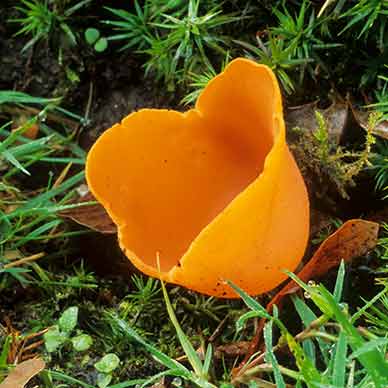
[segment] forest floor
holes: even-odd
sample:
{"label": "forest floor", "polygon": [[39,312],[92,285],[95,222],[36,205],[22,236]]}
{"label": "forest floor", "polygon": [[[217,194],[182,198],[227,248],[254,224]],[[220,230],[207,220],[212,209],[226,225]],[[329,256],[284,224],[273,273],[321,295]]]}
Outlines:
{"label": "forest floor", "polygon": [[[385,119],[387,107],[384,26],[378,13],[366,33],[358,21],[351,21],[363,1],[341,6],[340,0],[326,9],[320,1],[290,1],[286,9],[281,2],[227,1],[220,5],[215,1],[162,2],[147,0],[130,5],[124,1],[21,1],[18,8],[9,0],[0,6],[0,387],[98,387],[123,388],[129,386],[277,387],[281,386],[342,387],[388,387],[387,343],[388,321],[388,213],[386,188],[388,184],[388,132]],[[103,132],[129,114],[142,108],[166,108],[184,111],[194,104],[196,95],[230,58],[246,56],[270,66],[278,77],[283,93],[288,143],[306,182],[311,205],[310,240],[298,273],[313,256],[317,262],[301,277],[307,284],[282,302],[268,317],[263,309],[279,289],[253,299],[244,294],[242,299],[226,300],[207,296],[169,284],[167,297],[160,282],[144,275],[134,268],[118,246],[115,225],[88,191],[83,173],[88,150]],[[186,12],[206,13],[215,24],[201,21],[199,37],[190,35],[188,44],[178,33],[190,24],[172,24],[185,19]],[[5,385],[17,366],[30,360],[44,360],[45,365],[34,363],[30,372],[24,364],[25,380]],[[321,244],[337,230],[341,251]],[[217,38],[204,59],[198,41]],[[259,336],[261,317],[267,317],[263,341],[252,350],[252,345]],[[172,55],[181,41],[190,47],[182,57]],[[356,220],[357,230],[351,234],[341,229],[350,220]],[[166,44],[159,53],[157,43],[147,45],[152,36]],[[106,36],[108,46],[102,50],[94,45]],[[87,38],[87,29],[98,30],[98,39]],[[117,28],[124,28],[125,40],[117,38]],[[210,50],[219,43],[225,51]],[[43,29],[31,27],[37,19]],[[120,19],[117,9],[128,12]],[[320,245],[325,254],[316,254]],[[128,49],[119,50],[130,41]],[[167,34],[178,30],[176,37]]]}

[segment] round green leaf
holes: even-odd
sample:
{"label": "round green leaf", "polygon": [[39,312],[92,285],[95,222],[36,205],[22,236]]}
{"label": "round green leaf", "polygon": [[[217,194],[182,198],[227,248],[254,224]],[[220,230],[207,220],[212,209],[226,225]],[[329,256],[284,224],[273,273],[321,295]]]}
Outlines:
{"label": "round green leaf", "polygon": [[97,384],[99,388],[106,388],[110,383],[112,379],[112,376],[109,374],[99,373],[97,377]]}
{"label": "round green leaf", "polygon": [[102,373],[108,374],[110,373],[117,368],[120,362],[120,360],[117,355],[113,353],[108,353],[110,354],[107,354],[100,360],[96,363],[94,365],[97,370]]}
{"label": "round green leaf", "polygon": [[74,306],[70,307],[64,311],[59,319],[58,323],[61,330],[67,333],[69,333],[76,327],[78,318],[78,307]]}
{"label": "round green leaf", "polygon": [[55,327],[50,328],[43,336],[46,349],[49,353],[56,351],[59,348],[65,343],[68,337],[67,337],[66,333],[62,332],[60,332],[58,326],[53,326]]}
{"label": "round green leaf", "polygon": [[87,28],[84,33],[85,39],[89,45],[91,45],[95,43],[99,38],[100,36],[100,31],[94,28]]}
{"label": "round green leaf", "polygon": [[88,349],[92,345],[93,341],[92,337],[86,334],[82,334],[72,338],[71,341],[75,350],[81,352],[79,351],[84,351]]}
{"label": "round green leaf", "polygon": [[106,38],[101,38],[95,43],[94,48],[96,52],[101,52],[105,51],[108,45],[108,42]]}

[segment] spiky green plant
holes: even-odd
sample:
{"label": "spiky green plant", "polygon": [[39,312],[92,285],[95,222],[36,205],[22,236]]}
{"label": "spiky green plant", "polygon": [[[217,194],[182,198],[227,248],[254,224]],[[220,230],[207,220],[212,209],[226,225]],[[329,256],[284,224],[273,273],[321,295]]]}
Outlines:
{"label": "spiky green plant", "polygon": [[346,31],[355,30],[354,26],[358,25],[358,34],[357,38],[361,38],[363,35],[368,36],[374,29],[378,46],[382,52],[385,48],[387,28],[388,3],[384,0],[359,0],[341,16],[348,20],[347,24],[341,32],[342,33]]}
{"label": "spiky green plant", "polygon": [[60,11],[55,8],[55,4],[53,5],[47,0],[20,0],[21,5],[14,7],[24,16],[19,18],[11,19],[10,22],[18,24],[21,28],[15,35],[26,35],[30,37],[29,41],[23,46],[22,52],[27,50],[35,45],[38,41],[48,41],[56,34],[63,33],[71,45],[77,45],[77,39],[76,35],[69,23],[72,16],[78,10],[91,2],[91,0],[83,0],[79,1],[74,5],[65,9]]}
{"label": "spiky green plant", "polygon": [[143,51],[150,57],[145,64],[146,73],[154,70],[156,74],[157,78],[163,78],[167,85],[172,89],[176,82],[184,82],[186,75],[195,70],[208,67],[210,63],[208,56],[209,51],[220,54],[225,55],[227,42],[231,40],[226,36],[222,35],[220,28],[225,25],[234,22],[239,19],[235,15],[223,14],[220,6],[216,6],[201,13],[199,0],[190,0],[187,5],[187,11],[179,16],[174,16],[163,13],[161,22],[153,24],[160,30],[160,34],[156,35],[152,42],[150,48]]}

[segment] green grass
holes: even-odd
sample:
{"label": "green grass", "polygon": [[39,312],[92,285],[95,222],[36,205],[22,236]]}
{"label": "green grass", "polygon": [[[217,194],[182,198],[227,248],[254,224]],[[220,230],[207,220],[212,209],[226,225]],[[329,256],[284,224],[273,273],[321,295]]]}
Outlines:
{"label": "green grass", "polygon": [[[33,117],[15,130],[11,131],[11,122],[4,125],[0,128],[0,135],[4,140],[0,141],[0,167],[3,172],[0,184],[0,259],[3,267],[0,271],[1,277],[0,287],[5,288],[9,284],[3,277],[12,276],[24,284],[32,281],[28,269],[23,266],[24,260],[32,256],[32,262],[36,254],[44,256],[44,245],[52,241],[63,241],[84,231],[68,231],[63,219],[57,213],[76,206],[70,202],[74,197],[74,190],[84,179],[84,172],[80,171],[69,177],[65,176],[73,165],[83,167],[86,153],[72,141],[74,134],[64,135],[54,130],[45,124],[46,116],[50,110],[62,111],[58,106],[47,105],[58,101],[36,98],[20,93],[4,91],[0,93],[0,104],[16,104],[20,107],[30,104],[47,104],[38,116]],[[19,177],[25,175],[33,179],[30,170],[35,164],[51,166],[59,170],[57,177],[52,171],[47,170],[46,187],[29,190],[24,190],[16,185]],[[32,125],[39,125],[40,136],[33,140],[24,137],[23,133]],[[21,265],[14,265],[21,260]]]}
{"label": "green grass", "polygon": [[161,30],[160,37],[155,37],[152,42],[151,46],[144,51],[150,58],[145,64],[146,73],[155,69],[157,77],[161,76],[164,78],[164,82],[168,85],[173,81],[185,78],[190,71],[209,65],[208,54],[209,50],[224,55],[226,54],[226,46],[229,38],[220,33],[220,28],[225,25],[237,21],[236,17],[232,15],[223,15],[220,7],[215,6],[201,13],[199,8],[200,0],[190,0],[187,6],[187,10],[180,16],[162,15],[163,19],[158,23],[153,24]]}
{"label": "green grass", "polygon": [[[293,370],[286,367],[281,368],[272,350],[268,348],[265,358],[269,365],[262,368],[258,361],[263,355],[254,356],[237,377],[237,381],[246,381],[257,373],[268,370],[273,373],[277,386],[284,386],[283,375],[293,379],[299,386],[302,381],[309,387],[319,386],[342,387],[361,387],[368,383],[373,382],[375,387],[384,387],[388,382],[388,363],[385,358],[385,349],[388,342],[384,334],[381,338],[373,335],[366,329],[361,334],[355,325],[356,319],[352,319],[345,304],[341,303],[341,292],[344,276],[344,268],[343,263],[338,274],[334,294],[330,293],[323,285],[311,286],[305,284],[292,274],[289,275],[307,292],[311,299],[322,315],[316,316],[308,305],[299,298],[294,298],[294,302],[301,320],[305,326],[305,330],[296,335],[291,335],[278,316],[275,308],[273,315],[269,315],[262,306],[236,286],[231,285],[242,298],[247,305],[257,316],[268,320],[264,334],[267,338],[266,345],[272,345],[272,326],[276,325],[282,334],[275,348],[288,347],[295,360],[297,369]],[[319,351],[328,352],[322,341],[327,342],[332,350],[331,357],[324,361],[324,368],[318,366]],[[240,327],[246,318],[253,318],[247,314],[240,319]],[[311,341],[308,346],[302,347],[306,340]],[[356,366],[355,360],[359,362]]]}
{"label": "green grass", "polygon": [[371,164],[369,168],[372,173],[373,173],[375,181],[375,189],[377,192],[382,194],[382,198],[386,199],[388,196],[387,192],[388,188],[388,140],[379,140],[376,145],[374,154],[371,159]]}
{"label": "green grass", "polygon": [[[112,311],[106,313],[108,321],[115,329],[115,334],[123,337],[127,344],[139,344],[162,368],[159,372],[146,378],[121,380],[108,387],[115,388],[138,385],[145,387],[157,382],[164,376],[176,377],[190,386],[208,387],[252,386],[263,387],[283,387],[292,382],[295,386],[320,387],[385,387],[387,383],[387,374],[388,363],[385,359],[387,345],[386,330],[388,319],[386,286],[371,300],[360,304],[360,309],[354,314],[350,313],[347,304],[342,301],[342,290],[344,285],[345,267],[342,262],[333,291],[329,292],[323,285],[310,286],[299,281],[294,275],[290,274],[294,280],[298,282],[309,295],[309,299],[303,299],[297,296],[292,297],[295,310],[300,320],[301,330],[292,334],[276,309],[270,315],[256,299],[249,296],[241,289],[230,283],[231,287],[240,295],[247,308],[240,310],[240,317],[236,322],[235,331],[242,333],[254,317],[265,318],[264,337],[265,353],[257,352],[238,373],[232,375],[230,365],[222,375],[216,366],[219,361],[215,359],[213,345],[204,343],[201,347],[204,353],[197,353],[198,345],[194,345],[183,329],[178,320],[166,288],[161,284],[170,324],[174,327],[181,351],[185,354],[185,361],[177,361],[139,334],[138,328]],[[76,381],[73,377],[56,371],[46,371],[53,379],[66,382]],[[79,384],[86,387],[91,386],[81,380]],[[361,322],[368,322],[367,327]],[[285,351],[289,356],[284,358]]]}
{"label": "green grass", "polygon": [[[188,75],[190,82],[188,86],[192,91],[184,97],[181,101],[182,104],[187,105],[193,105],[196,101],[198,97],[210,80],[216,76],[217,72],[211,64],[207,62],[207,69],[202,73],[195,73],[193,72]],[[223,70],[230,60],[229,52],[227,52],[224,61],[222,62],[220,71],[224,71]]]}
{"label": "green grass", "polygon": [[287,45],[282,37],[275,35],[271,32],[268,32],[268,38],[264,43],[258,34],[256,37],[256,41],[257,45],[253,45],[245,41],[236,40],[236,42],[246,50],[246,56],[271,68],[277,76],[284,90],[288,94],[292,94],[295,89],[294,83],[290,77],[289,72],[294,69],[299,69],[300,65],[305,65],[309,62],[314,61],[310,58],[305,57],[301,58],[294,58],[294,53],[297,47],[297,42],[295,41],[291,42],[291,45]]}
{"label": "green grass", "polygon": [[[57,45],[62,35],[70,46],[75,46],[77,43],[77,37],[71,26],[70,22],[72,18],[77,11],[91,2],[91,0],[83,0],[79,1],[74,4],[63,9],[60,9],[59,2],[53,5],[47,0],[21,0],[20,5],[14,8],[24,17],[15,18],[8,21],[20,25],[20,28],[16,35],[27,35],[29,39],[22,49],[22,53],[32,47],[40,41],[56,40]],[[62,41],[62,46],[67,46]]]}
{"label": "green grass", "polygon": [[162,79],[172,92],[177,84],[187,84],[186,78],[190,72],[197,72],[210,67],[209,53],[225,55],[227,46],[230,41],[229,37],[222,34],[222,27],[240,19],[232,14],[223,14],[221,6],[216,4],[204,6],[199,0],[191,0],[187,2],[171,1],[161,4],[154,0],[146,0],[144,6],[140,6],[139,2],[135,2],[135,12],[111,8],[106,8],[119,19],[117,20],[107,20],[103,23],[113,26],[115,33],[109,36],[108,40],[124,42],[120,50],[134,49],[145,54],[147,58],[144,65],[146,75],[151,73],[158,79]]}
{"label": "green grass", "polygon": [[386,23],[386,18],[388,14],[388,5],[385,1],[379,0],[360,0],[350,7],[342,16],[347,20],[347,24],[341,32],[342,33],[349,30],[354,26],[358,26],[358,39],[363,36],[374,35],[379,48],[382,52],[385,50],[387,26]]}

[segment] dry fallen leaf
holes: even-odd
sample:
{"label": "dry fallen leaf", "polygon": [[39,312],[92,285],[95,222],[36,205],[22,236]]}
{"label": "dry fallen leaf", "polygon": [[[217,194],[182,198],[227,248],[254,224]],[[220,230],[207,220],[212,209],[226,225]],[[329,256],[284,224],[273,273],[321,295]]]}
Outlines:
{"label": "dry fallen leaf", "polygon": [[[103,207],[98,203],[97,204],[77,207],[61,212],[60,214],[62,217],[69,218],[78,223],[91,229],[101,233],[108,234],[113,234],[117,232],[116,226],[111,219]],[[79,197],[79,199],[75,202],[80,203],[87,202],[96,201],[92,194],[88,191]]]}
{"label": "dry fallen leaf", "polygon": [[[351,104],[351,111],[353,115],[359,126],[366,130],[368,129],[368,120],[370,112],[366,111],[356,110]],[[371,130],[373,134],[388,140],[388,120],[384,120],[380,122]]]}
{"label": "dry fallen leaf", "polygon": [[252,342],[248,341],[237,341],[239,342],[234,342],[229,344],[223,345],[218,346],[215,350],[214,355],[215,358],[218,359],[222,358],[222,356],[232,357],[241,356],[246,354]]}
{"label": "dry fallen leaf", "polygon": [[[322,277],[331,269],[338,266],[343,259],[346,262],[350,262],[355,258],[365,254],[376,246],[378,237],[379,224],[374,222],[367,221],[359,219],[354,219],[346,222],[335,232],[328,237],[320,246],[308,263],[303,267],[301,271],[297,273],[298,278],[305,282],[313,279],[317,279]],[[284,295],[296,292],[301,287],[291,280],[283,287],[277,295],[285,296]]]}
{"label": "dry fallen leaf", "polygon": [[150,388],[169,388],[173,386],[171,383],[172,382],[172,378],[171,377],[163,376],[160,381],[152,385]]}
{"label": "dry fallen leaf", "polygon": [[[27,124],[28,121],[32,119],[33,116],[23,111],[16,111],[12,116],[12,126],[13,130],[15,130]],[[40,128],[38,122],[36,121],[37,122],[32,122],[24,131],[22,135],[32,140],[36,139],[39,133]]]}
{"label": "dry fallen leaf", "polygon": [[321,113],[325,121],[330,138],[337,144],[339,144],[346,126],[349,111],[347,103],[338,101],[339,102],[333,102],[327,109],[319,109],[317,106],[317,102],[314,102],[298,106],[288,108],[286,115],[286,123],[289,128],[293,128],[298,127],[307,130],[312,131],[316,129],[318,125],[316,121],[316,117],[315,112],[317,111]]}
{"label": "dry fallen leaf", "polygon": [[44,369],[45,365],[44,361],[38,358],[25,361],[17,365],[10,373],[4,381],[0,384],[0,388],[24,388],[30,379],[36,375]]}

